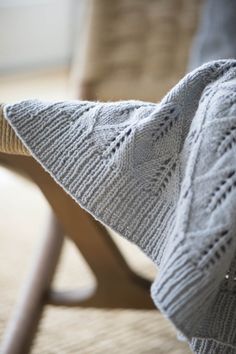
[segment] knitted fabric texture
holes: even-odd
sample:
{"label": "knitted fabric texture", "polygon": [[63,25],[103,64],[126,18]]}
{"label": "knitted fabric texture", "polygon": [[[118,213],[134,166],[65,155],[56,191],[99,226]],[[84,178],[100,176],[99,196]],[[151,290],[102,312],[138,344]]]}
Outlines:
{"label": "knitted fabric texture", "polygon": [[221,60],[203,65],[186,76],[169,92],[159,104],[137,101],[125,101],[104,103],[83,101],[49,102],[30,100],[4,106],[5,117],[30,152],[51,175],[77,202],[97,219],[139,246],[159,267],[159,274],[151,289],[151,295],[156,305],[174,324],[178,330],[188,341],[193,351],[197,353],[236,353],[236,261],[235,256],[236,236],[236,60]]}

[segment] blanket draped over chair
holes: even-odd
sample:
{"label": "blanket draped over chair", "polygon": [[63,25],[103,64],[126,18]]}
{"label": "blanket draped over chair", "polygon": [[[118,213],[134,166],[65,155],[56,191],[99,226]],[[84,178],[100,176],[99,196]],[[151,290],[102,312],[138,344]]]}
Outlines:
{"label": "blanket draped over chair", "polygon": [[[175,325],[181,337],[187,340],[194,352],[203,354],[216,353],[236,354],[236,148],[236,61],[235,40],[235,1],[208,0],[204,8],[204,15],[193,47],[190,68],[197,67],[185,76],[159,103],[132,100],[112,102],[76,101],[47,102],[38,100],[29,100],[3,105],[0,117],[0,152],[32,155],[70,196],[97,219],[140,247],[160,269],[151,289],[151,295],[155,304]],[[210,21],[208,16],[215,14]]]}
{"label": "blanket draped over chair", "polygon": [[139,246],[159,267],[159,274],[152,286],[151,295],[156,305],[175,325],[196,352],[207,353],[227,347],[227,353],[235,353],[236,334],[235,329],[236,287],[235,283],[236,267],[235,257],[236,239],[235,235],[236,221],[235,215],[236,203],[236,60],[221,60],[206,64],[188,74],[158,104],[132,100],[107,103],[84,101],[47,102],[36,100],[28,100],[4,106],[4,116],[29,152],[76,201],[96,218]]}

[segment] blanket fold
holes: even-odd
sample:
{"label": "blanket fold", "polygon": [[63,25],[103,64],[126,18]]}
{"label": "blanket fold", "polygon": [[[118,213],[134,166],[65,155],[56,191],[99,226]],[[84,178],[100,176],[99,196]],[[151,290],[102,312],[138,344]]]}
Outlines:
{"label": "blanket fold", "polygon": [[236,239],[235,235],[236,223],[236,60],[221,60],[208,63],[189,73],[158,104],[140,101],[98,102],[81,101],[49,102],[30,100],[4,106],[5,117],[27,149],[43,167],[77,202],[97,219],[140,247],[159,268],[159,276],[152,285],[151,294],[154,302],[190,343],[191,348],[197,353],[236,353],[236,268],[235,257]]}

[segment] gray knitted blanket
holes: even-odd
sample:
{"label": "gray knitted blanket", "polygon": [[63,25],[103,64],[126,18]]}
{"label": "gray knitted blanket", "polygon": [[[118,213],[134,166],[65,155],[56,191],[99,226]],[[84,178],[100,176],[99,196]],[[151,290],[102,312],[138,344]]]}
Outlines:
{"label": "gray knitted blanket", "polygon": [[206,64],[191,72],[178,83],[159,104],[137,101],[124,101],[107,103],[80,101],[72,101],[51,103],[35,100],[29,100],[5,106],[5,117],[33,156],[67,193],[96,218],[139,246],[159,267],[159,275],[152,285],[151,295],[156,305],[174,324],[182,336],[188,340],[193,351],[197,353],[236,353],[236,209],[236,60],[221,60]]}

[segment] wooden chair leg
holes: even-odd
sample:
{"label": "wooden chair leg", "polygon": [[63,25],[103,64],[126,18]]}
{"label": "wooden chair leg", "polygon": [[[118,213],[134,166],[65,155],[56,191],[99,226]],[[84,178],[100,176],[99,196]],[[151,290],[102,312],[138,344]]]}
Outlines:
{"label": "wooden chair leg", "polygon": [[120,251],[103,225],[95,220],[92,216],[83,209],[53,180],[49,174],[45,172],[41,166],[31,157],[0,154],[0,158],[1,162],[16,168],[18,170],[22,170],[31,177],[41,190],[50,204],[68,236],[72,239],[84,257],[91,269],[97,281],[96,287],[91,289],[83,289],[73,292],[62,292],[49,291],[48,296],[48,302],[55,305],[76,306],[106,308],[154,309],[155,307],[150,296],[150,290],[151,282],[143,278],[137,274],[129,267]]}
{"label": "wooden chair leg", "polygon": [[[119,250],[105,228],[94,219],[73,200],[68,195],[42,168],[35,160],[30,157],[9,155],[0,153],[0,159],[3,164],[22,171],[33,179],[42,191],[47,199],[64,229],[63,231],[53,213],[50,218],[49,229],[23,291],[15,313],[8,327],[1,352],[3,354],[28,354],[42,313],[43,307],[46,303],[57,305],[105,308],[154,309],[155,307],[149,293],[151,282],[134,273],[127,264]],[[96,278],[97,283],[95,288],[68,292],[56,292],[50,287],[62,247],[64,231],[73,241],[76,245],[88,263]]]}
{"label": "wooden chair leg", "polygon": [[42,244],[35,258],[35,262],[32,267],[24,286],[20,297],[19,302],[7,327],[6,334],[3,340],[1,351],[2,354],[28,354],[33,341],[34,335],[36,331],[42,314],[43,308],[46,302],[46,295],[52,281],[61,251],[62,245],[63,245],[64,233],[56,218],[53,213],[51,213],[45,236],[44,236]]}

